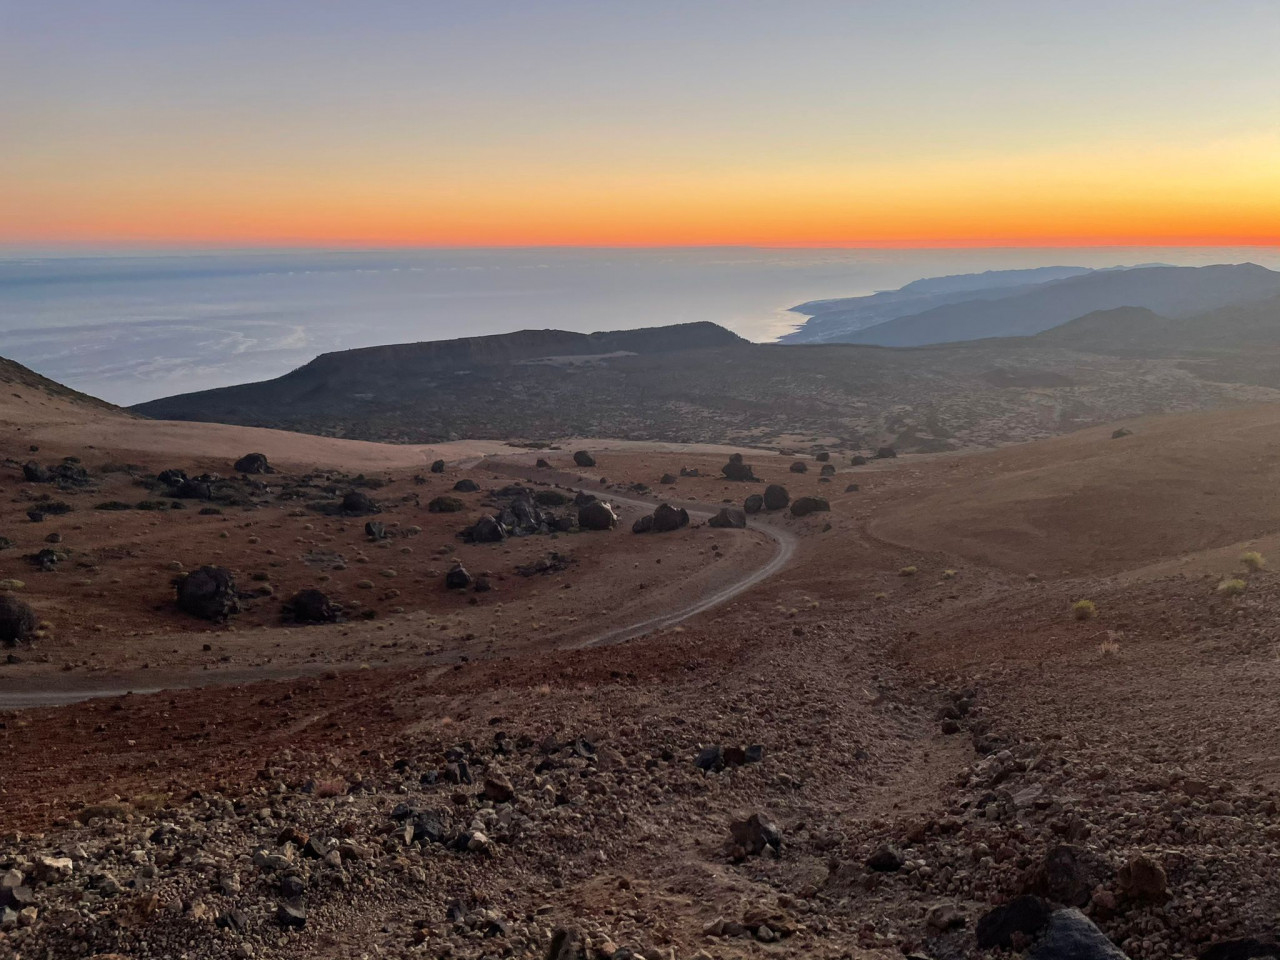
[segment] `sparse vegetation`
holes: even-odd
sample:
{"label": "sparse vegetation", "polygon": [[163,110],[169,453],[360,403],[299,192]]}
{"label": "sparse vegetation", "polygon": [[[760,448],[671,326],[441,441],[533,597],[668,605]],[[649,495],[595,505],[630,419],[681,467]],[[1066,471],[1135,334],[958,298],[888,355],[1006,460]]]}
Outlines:
{"label": "sparse vegetation", "polygon": [[954,579],[957,575],[957,571],[953,569],[945,569],[942,574],[942,579],[947,580]]}
{"label": "sparse vegetation", "polygon": [[918,567],[912,565],[902,567],[899,571],[899,575],[903,577],[909,577],[914,576],[918,571]]}
{"label": "sparse vegetation", "polygon": [[1082,621],[1094,619],[1097,615],[1097,609],[1096,605],[1093,601],[1086,599],[1082,599],[1075,602],[1072,606],[1072,611],[1073,617],[1077,620]]}
{"label": "sparse vegetation", "polygon": [[1255,572],[1259,571],[1265,567],[1265,560],[1262,554],[1256,551],[1246,551],[1240,555],[1239,560],[1250,572]]}
{"label": "sparse vegetation", "polygon": [[1248,585],[1245,580],[1237,578],[1228,578],[1220,582],[1217,586],[1215,591],[1218,595],[1230,598],[1243,595]]}
{"label": "sparse vegetation", "polygon": [[1120,643],[1111,637],[1099,643],[1099,653],[1105,658],[1113,658],[1118,657],[1120,650]]}

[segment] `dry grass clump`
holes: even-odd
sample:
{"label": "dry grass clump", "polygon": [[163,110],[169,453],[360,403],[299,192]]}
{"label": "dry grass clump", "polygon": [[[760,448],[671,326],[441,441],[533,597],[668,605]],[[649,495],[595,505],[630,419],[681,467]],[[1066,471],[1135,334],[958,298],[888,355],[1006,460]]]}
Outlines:
{"label": "dry grass clump", "polygon": [[954,579],[957,575],[957,571],[953,569],[945,569],[942,574],[942,579],[947,580]]}
{"label": "dry grass clump", "polygon": [[918,568],[914,565],[902,567],[899,571],[899,575],[903,577],[909,577],[913,576],[918,572]]}
{"label": "dry grass clump", "polygon": [[1074,619],[1081,621],[1093,619],[1097,616],[1097,609],[1096,605],[1093,601],[1086,599],[1082,599],[1075,602],[1072,606],[1072,612]]}
{"label": "dry grass clump", "polygon": [[1261,553],[1254,551],[1246,551],[1240,555],[1239,560],[1250,572],[1255,572],[1265,568],[1265,560]]}
{"label": "dry grass clump", "polygon": [[1235,578],[1230,578],[1222,581],[1218,584],[1215,591],[1218,595],[1226,597],[1236,597],[1241,595],[1245,592],[1247,585],[1243,579]]}
{"label": "dry grass clump", "polygon": [[1101,642],[1098,649],[1103,658],[1114,658],[1119,656],[1120,650],[1120,643],[1116,640],[1110,638]]}

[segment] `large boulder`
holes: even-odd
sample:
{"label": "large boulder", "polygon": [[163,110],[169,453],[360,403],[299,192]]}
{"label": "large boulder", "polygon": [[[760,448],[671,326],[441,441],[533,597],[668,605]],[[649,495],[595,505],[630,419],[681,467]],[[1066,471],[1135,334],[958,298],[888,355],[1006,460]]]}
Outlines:
{"label": "large boulder", "polygon": [[297,592],[284,606],[284,614],[294,622],[300,624],[334,623],[341,619],[342,607],[321,591],[316,589],[304,589]]}
{"label": "large boulder", "polygon": [[743,510],[725,506],[709,521],[709,526],[716,528],[726,528],[741,529],[747,526],[746,514]]}
{"label": "large boulder", "polygon": [[807,465],[802,461],[794,461],[790,467],[790,472],[798,474],[803,474],[807,472]]}
{"label": "large boulder", "polygon": [[474,581],[472,577],[461,563],[455,563],[447,573],[445,579],[445,587],[452,590],[465,589],[470,586]]}
{"label": "large boulder", "polygon": [[731,455],[728,462],[721,469],[724,476],[729,480],[749,482],[756,480],[750,465],[746,464],[742,454],[736,453]]}
{"label": "large boulder", "polygon": [[878,448],[875,454],[875,459],[887,459],[896,458],[898,455],[896,450],[891,446],[883,446]]}
{"label": "large boulder", "polygon": [[479,484],[474,480],[470,478],[463,478],[456,482],[453,487],[454,492],[476,492],[480,490]]}
{"label": "large boulder", "polygon": [[428,511],[434,513],[449,513],[462,511],[466,508],[466,504],[461,500],[455,497],[443,496],[438,496],[429,501],[428,506]]}
{"label": "large boulder", "polygon": [[381,512],[380,508],[375,501],[362,491],[349,491],[342,499],[340,509],[343,514],[349,516],[364,516],[376,514]]}
{"label": "large boulder", "polygon": [[484,515],[470,528],[470,538],[477,543],[494,543],[504,541],[508,534],[507,527],[492,515]]}
{"label": "large boulder", "polygon": [[593,456],[588,452],[584,450],[578,450],[573,455],[574,462],[578,467],[587,468],[596,467],[596,462]]}
{"label": "large boulder", "polygon": [[866,465],[868,461],[866,457],[862,455],[855,455],[851,457],[851,465],[858,466]]}
{"label": "large boulder", "polygon": [[829,503],[825,498],[807,496],[798,498],[791,505],[791,513],[793,517],[803,517],[816,512],[826,512],[830,510]]}
{"label": "large boulder", "polygon": [[1054,910],[1041,937],[1026,954],[1027,960],[1128,960],[1127,956],[1087,917],[1076,908]]}
{"label": "large boulder", "polygon": [[763,505],[765,509],[771,511],[784,509],[790,504],[790,496],[785,487],[777,484],[771,484],[766,489],[763,495]]}
{"label": "large boulder", "polygon": [[176,468],[170,468],[160,472],[157,476],[157,480],[164,485],[171,487],[175,487],[180,485],[189,478],[187,474],[184,470]]}
{"label": "large boulder", "polygon": [[1013,949],[1016,941],[1026,942],[1035,938],[1048,925],[1052,910],[1042,898],[1032,895],[1023,895],[991,910],[978,921],[976,929],[977,946],[986,951],[994,948]]}
{"label": "large boulder", "polygon": [[834,465],[830,463],[825,463],[820,469],[820,476],[825,477],[830,477],[836,473],[836,469]]}
{"label": "large boulder", "polygon": [[1030,869],[1025,876],[1026,891],[1069,906],[1082,906],[1088,903],[1092,891],[1097,884],[1110,878],[1110,867],[1101,858],[1070,844],[1058,844],[1047,852],[1044,858]]}
{"label": "large boulder", "polygon": [[269,464],[267,457],[261,453],[250,453],[236,461],[234,465],[234,470],[239,473],[256,475],[273,473],[274,471]]}
{"label": "large boulder", "polygon": [[830,453],[826,451],[820,451],[815,456],[815,460],[824,463],[830,461],[831,457]]}
{"label": "large boulder", "polygon": [[49,470],[40,464],[34,461],[30,461],[23,465],[23,473],[25,481],[33,483],[48,483],[53,481],[53,475]]}
{"label": "large boulder", "polygon": [[755,514],[760,512],[764,507],[764,497],[760,494],[752,494],[747,497],[744,502],[743,507],[744,512],[748,514]]}
{"label": "large boulder", "polygon": [[174,584],[176,592],[177,604],[184,612],[201,619],[218,622],[224,621],[241,609],[240,603],[233,574],[227,568],[206,565],[175,579]]}
{"label": "large boulder", "polygon": [[654,511],[652,528],[654,532],[670,532],[689,525],[689,516],[686,510],[682,508],[675,508],[663,502]]}
{"label": "large boulder", "polygon": [[632,532],[636,534],[642,534],[652,532],[653,528],[654,519],[652,514],[645,514],[639,518],[633,523]]}
{"label": "large boulder", "polygon": [[430,466],[430,472],[437,474],[443,473],[445,469],[445,461],[442,459],[436,459]]}
{"label": "large boulder", "polygon": [[183,479],[172,492],[172,496],[179,499],[211,500],[213,493],[211,483],[197,479]]}
{"label": "large boulder", "polygon": [[0,645],[12,646],[30,640],[33,636],[38,624],[37,617],[32,607],[24,601],[11,595],[0,595]]}
{"label": "large boulder", "polygon": [[611,530],[618,524],[618,518],[611,505],[602,501],[595,500],[580,507],[578,515],[579,527],[584,530],[604,531]]}

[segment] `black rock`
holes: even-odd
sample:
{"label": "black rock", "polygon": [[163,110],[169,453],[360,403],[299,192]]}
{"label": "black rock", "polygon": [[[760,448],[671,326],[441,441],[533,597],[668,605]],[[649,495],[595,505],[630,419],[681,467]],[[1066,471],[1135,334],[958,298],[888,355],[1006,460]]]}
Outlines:
{"label": "black rock", "polygon": [[675,475],[668,473],[664,473],[659,482],[664,485],[672,485],[677,483],[678,479]]}
{"label": "black rock", "polygon": [[381,541],[389,538],[384,524],[377,521],[368,521],[365,525],[365,533],[368,538],[373,541]]}
{"label": "black rock", "polygon": [[322,838],[311,836],[303,846],[300,852],[303,857],[310,859],[322,859],[327,856],[331,848],[329,843]]}
{"label": "black rock", "polygon": [[790,468],[790,472],[798,474],[803,474],[807,472],[807,465],[801,461],[796,461],[791,464]]}
{"label": "black rock", "polygon": [[652,528],[654,532],[670,532],[689,525],[689,516],[686,510],[682,508],[675,508],[663,502],[654,510]]}
{"label": "black rock", "polygon": [[877,459],[885,459],[896,458],[898,455],[895,449],[891,446],[883,446],[878,448],[874,456]]}
{"label": "black rock", "polygon": [[35,461],[30,461],[23,465],[23,475],[25,481],[33,483],[48,483],[52,481],[53,477],[50,471]]}
{"label": "black rock", "polygon": [[330,623],[338,622],[341,618],[342,607],[318,589],[305,589],[296,593],[285,606],[285,612],[290,619],[299,624]]}
{"label": "black rock", "polygon": [[780,850],[782,839],[781,832],[775,823],[758,813],[746,819],[731,823],[730,832],[733,843],[740,847],[748,854],[759,854],[767,847],[771,847],[776,851]]}
{"label": "black rock", "polygon": [[349,491],[342,499],[339,510],[346,516],[364,516],[376,514],[381,512],[380,507],[368,495],[361,491]]}
{"label": "black rock", "polygon": [[274,471],[269,464],[267,457],[261,453],[250,453],[236,461],[234,465],[234,469],[237,473],[258,475],[274,473]]}
{"label": "black rock", "polygon": [[437,474],[443,473],[445,468],[445,461],[442,459],[436,459],[430,466],[430,472]]}
{"label": "black rock", "polygon": [[480,543],[493,543],[500,542],[506,539],[508,534],[507,526],[491,515],[484,515],[470,528],[470,537],[473,542]]}
{"label": "black rock", "polygon": [[645,514],[639,518],[633,523],[632,532],[636,534],[642,534],[651,532],[653,528],[654,519],[652,514]]}
{"label": "black rock", "polygon": [[190,615],[203,619],[217,622],[226,620],[241,609],[234,578],[230,570],[218,566],[206,565],[174,579],[178,607]]}
{"label": "black rock", "polygon": [[587,468],[596,467],[596,462],[590,453],[584,450],[578,450],[573,455],[573,459],[575,464],[580,467]]}
{"label": "black rock", "polygon": [[454,483],[453,490],[456,492],[476,492],[480,490],[479,484],[474,480],[470,478],[464,478]]}
{"label": "black rock", "polygon": [[438,496],[429,501],[428,506],[428,511],[434,513],[446,513],[459,512],[465,510],[466,506],[464,502],[456,497],[442,496]]}
{"label": "black rock", "polygon": [[714,772],[723,769],[725,765],[724,756],[724,748],[720,745],[710,745],[702,749],[694,760],[694,765],[701,770]]}
{"label": "black rock", "polygon": [[899,870],[904,862],[902,855],[896,848],[889,844],[883,844],[867,859],[866,864],[869,869],[879,872],[891,872]]}
{"label": "black rock", "polygon": [[854,492],[858,492],[860,488],[858,483],[849,483],[846,487],[844,493]]}
{"label": "black rock", "polygon": [[179,499],[189,499],[212,500],[212,487],[209,482],[191,479],[187,479],[180,482],[171,495]]}
{"label": "black rock", "polygon": [[281,895],[287,899],[292,900],[299,898],[305,894],[306,886],[303,880],[299,876],[292,874],[288,874],[281,879],[280,884],[280,889]]}
{"label": "black rock", "polygon": [[762,495],[758,494],[752,494],[746,498],[743,505],[743,509],[746,514],[755,514],[760,512],[764,507],[764,499]]}
{"label": "black rock", "polygon": [[551,469],[552,464],[551,466],[550,462],[543,458],[538,458],[535,465],[536,469]]}
{"label": "black rock", "polygon": [[0,644],[7,646],[16,646],[29,640],[35,635],[37,623],[36,613],[27,602],[9,594],[0,594]]}
{"label": "black rock", "polygon": [[158,481],[163,484],[170,487],[175,487],[180,485],[188,479],[186,472],[180,469],[172,468],[160,472],[157,476]]}
{"label": "black rock", "polygon": [[413,830],[412,837],[413,842],[426,843],[444,843],[448,835],[447,821],[440,814],[433,812],[422,812],[412,819]]}
{"label": "black rock", "polygon": [[1214,943],[1199,951],[1199,960],[1257,960],[1257,958],[1267,958],[1275,960],[1280,957],[1280,946],[1275,939],[1242,938]]}
{"label": "black rock", "polygon": [[851,465],[858,466],[866,465],[868,463],[868,459],[864,456],[860,455],[851,456]]}
{"label": "black rock", "polygon": [[815,455],[815,460],[819,462],[826,462],[830,461],[831,457],[830,453],[826,451],[821,451]]}
{"label": "black rock", "polygon": [[746,513],[742,510],[730,507],[723,507],[709,522],[709,526],[715,528],[722,528],[741,529],[747,526]]}
{"label": "black rock", "polygon": [[785,487],[777,484],[771,484],[766,489],[763,495],[763,505],[766,510],[780,510],[786,508],[790,502],[790,496]]}
{"label": "black rock", "polygon": [[579,509],[578,519],[579,525],[583,530],[607,531],[616,527],[618,520],[617,516],[610,505],[598,500],[586,504]]}
{"label": "black rock", "polygon": [[825,477],[831,477],[836,473],[836,469],[833,464],[827,463],[822,466],[820,470],[820,476]]}
{"label": "black rock", "polygon": [[830,510],[829,501],[821,497],[804,496],[791,503],[791,513],[793,517],[803,517],[816,512],[826,512]]}
{"label": "black rock", "polygon": [[1048,924],[1051,911],[1048,905],[1042,898],[1032,895],[1024,895],[991,910],[978,921],[976,929],[977,944],[982,949],[1004,948],[1009,949],[1014,947],[1014,934],[1020,934],[1029,939],[1036,937]]}
{"label": "black rock", "polygon": [[1042,935],[1026,954],[1027,960],[1127,960],[1126,955],[1101,932],[1085,915],[1075,908],[1065,908],[1053,912]]}
{"label": "black rock", "polygon": [[745,463],[742,454],[736,453],[730,456],[729,462],[721,468],[723,474],[728,480],[748,482],[756,480],[751,467]]}
{"label": "black rock", "polygon": [[473,579],[466,569],[460,563],[456,563],[447,573],[445,579],[445,584],[447,589],[465,589],[473,584]]}
{"label": "black rock", "polygon": [[282,903],[278,907],[276,917],[278,923],[283,927],[289,929],[301,929],[305,927],[307,920],[307,912],[305,908],[299,905]]}

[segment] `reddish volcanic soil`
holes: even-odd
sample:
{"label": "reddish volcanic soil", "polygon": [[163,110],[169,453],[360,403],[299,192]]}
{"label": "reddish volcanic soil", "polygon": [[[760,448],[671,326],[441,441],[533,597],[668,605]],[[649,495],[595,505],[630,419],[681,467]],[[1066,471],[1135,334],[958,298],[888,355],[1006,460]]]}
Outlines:
{"label": "reddish volcanic soil", "polygon": [[[731,483],[718,475],[725,451],[595,446],[596,468],[573,467],[570,449],[459,456],[435,476],[416,464],[343,462],[342,441],[323,441],[337,488],[363,468],[392,539],[370,543],[360,518],[331,517],[279,496],[307,469],[292,453],[255,509],[108,512],[93,504],[149,497],[130,473],[100,471],[119,452],[54,438],[33,455],[11,433],[0,524],[0,577],[21,579],[49,634],[0,669],[0,698],[170,686],[176,689],[2,713],[4,867],[35,877],[41,856],[69,856],[72,874],[37,882],[38,916],[2,931],[0,956],[545,956],[557,928],[575,931],[586,955],[671,957],[976,955],[975,923],[994,906],[1028,890],[1082,910],[1132,958],[1184,957],[1229,937],[1268,935],[1280,904],[1280,767],[1274,755],[1278,580],[1239,557],[1280,543],[1280,504],[1274,492],[1280,412],[1258,407],[1133,421],[1127,438],[1102,429],[984,454],[906,457],[854,467],[842,456],[825,484],[815,461],[744,450],[761,483]],[[455,537],[499,488],[516,481],[622,499],[620,528],[468,545]],[[227,626],[201,626],[172,605],[172,563],[228,565],[245,591],[271,586]],[[74,511],[31,524],[25,514],[41,485],[24,484],[18,463],[79,455],[96,487],[64,495]],[[830,513],[753,515],[746,530],[710,529],[704,517],[772,482],[830,501]],[[282,599],[318,585],[349,606],[345,624],[281,626]],[[191,456],[201,424],[171,454],[136,460],[138,478],[167,467],[231,472],[225,455]],[[690,507],[695,523],[675,533],[632,535],[630,524],[660,498]],[[782,847],[743,851],[729,825],[756,812],[777,824]],[[447,592],[442,577],[453,557],[494,582],[491,593]],[[460,514],[430,514],[424,505],[465,477],[481,485]],[[68,555],[55,572],[40,573],[26,559],[54,531]],[[515,570],[555,551],[574,558],[563,571],[524,577]],[[625,640],[616,631],[657,618],[669,622]],[[307,907],[304,925],[279,911],[283,902]],[[739,593],[682,620],[682,613],[746,585]],[[1241,595],[1219,593],[1220,579],[1238,576]],[[733,752],[759,744],[759,763]]]}

